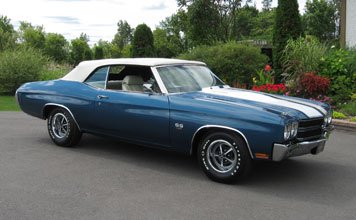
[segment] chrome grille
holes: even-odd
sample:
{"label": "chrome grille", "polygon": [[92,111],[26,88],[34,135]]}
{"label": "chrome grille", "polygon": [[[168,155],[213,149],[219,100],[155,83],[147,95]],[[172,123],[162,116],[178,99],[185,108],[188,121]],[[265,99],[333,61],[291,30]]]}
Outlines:
{"label": "chrome grille", "polygon": [[323,127],[324,119],[322,118],[316,118],[318,119],[313,119],[303,120],[299,121],[299,124],[297,136],[297,140],[300,141],[312,140],[319,139],[322,135],[323,131]]}

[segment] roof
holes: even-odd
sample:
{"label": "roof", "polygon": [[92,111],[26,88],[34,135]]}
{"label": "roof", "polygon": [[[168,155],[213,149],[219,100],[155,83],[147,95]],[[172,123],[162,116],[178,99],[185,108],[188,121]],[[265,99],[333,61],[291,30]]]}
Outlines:
{"label": "roof", "polygon": [[96,60],[84,61],[80,63],[70,72],[62,78],[63,80],[76,81],[83,82],[87,77],[91,73],[97,68],[101,66],[114,65],[130,65],[149,66],[151,67],[165,65],[188,64],[205,65],[205,63],[196,61],[191,61],[175,59],[159,58],[122,58],[118,59],[106,59]]}

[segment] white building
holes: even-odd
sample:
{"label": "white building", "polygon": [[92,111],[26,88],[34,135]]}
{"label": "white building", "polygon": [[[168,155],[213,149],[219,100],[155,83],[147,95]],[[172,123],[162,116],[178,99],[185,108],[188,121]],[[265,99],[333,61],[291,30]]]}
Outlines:
{"label": "white building", "polygon": [[340,33],[340,43],[342,47],[356,47],[356,1],[354,0],[341,0],[341,8]]}

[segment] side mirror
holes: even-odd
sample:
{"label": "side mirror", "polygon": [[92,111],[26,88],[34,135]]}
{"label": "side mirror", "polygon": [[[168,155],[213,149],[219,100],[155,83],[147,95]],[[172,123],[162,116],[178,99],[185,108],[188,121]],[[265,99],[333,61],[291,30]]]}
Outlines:
{"label": "side mirror", "polygon": [[143,84],[144,90],[146,92],[155,93],[152,88],[153,85],[148,83],[144,83],[146,84]]}

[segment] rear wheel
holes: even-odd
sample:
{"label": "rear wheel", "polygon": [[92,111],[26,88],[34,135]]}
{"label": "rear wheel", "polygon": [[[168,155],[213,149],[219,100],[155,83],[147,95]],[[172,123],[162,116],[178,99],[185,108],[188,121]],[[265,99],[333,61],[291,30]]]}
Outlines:
{"label": "rear wheel", "polygon": [[229,183],[234,182],[247,174],[250,169],[251,165],[251,159],[246,144],[243,139],[238,136],[229,133],[221,132],[215,132],[213,133],[209,133],[206,137],[202,139],[198,148],[198,161],[205,174],[210,178],[215,181],[225,183]]}
{"label": "rear wheel", "polygon": [[47,122],[47,126],[49,135],[54,143],[59,146],[67,147],[71,147],[75,145],[80,141],[82,134],[79,130],[79,129],[70,113],[66,110],[62,108],[55,108],[49,115]]}

